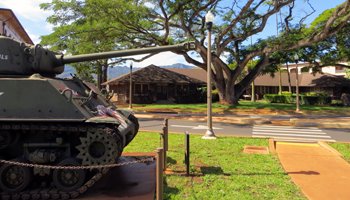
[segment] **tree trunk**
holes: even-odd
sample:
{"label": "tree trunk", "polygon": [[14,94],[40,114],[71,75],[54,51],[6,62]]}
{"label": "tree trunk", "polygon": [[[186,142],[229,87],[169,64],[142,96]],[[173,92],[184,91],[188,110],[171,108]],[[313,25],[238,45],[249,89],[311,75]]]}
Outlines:
{"label": "tree trunk", "polygon": [[102,76],[102,66],[101,65],[97,65],[97,85],[98,89],[101,89],[102,79],[103,79]]}
{"label": "tree trunk", "polygon": [[235,95],[234,84],[227,84],[229,81],[230,83],[229,78],[227,80],[215,81],[215,85],[219,95],[219,100],[221,104],[225,104],[232,105],[238,102],[238,99],[235,99]]}
{"label": "tree trunk", "polygon": [[[106,59],[106,63],[105,61],[102,67],[102,82],[101,84],[107,81],[108,79],[108,64]],[[101,85],[101,88],[105,88],[105,86],[103,85]]]}
{"label": "tree trunk", "polygon": [[291,85],[290,75],[288,63],[286,63],[287,72],[288,78],[288,87],[290,94],[292,92]]}
{"label": "tree trunk", "polygon": [[279,90],[278,94],[282,94],[282,75],[280,66],[278,70],[279,72]]}
{"label": "tree trunk", "polygon": [[251,101],[254,102],[256,101],[255,95],[256,97],[255,91],[255,87],[254,80],[251,84],[251,92],[252,90],[251,95]]}
{"label": "tree trunk", "polygon": [[[213,77],[215,85],[218,91],[220,99],[220,103],[233,105],[238,103],[239,99],[246,89],[248,89],[253,81],[261,72],[263,68],[269,64],[268,60],[268,56],[264,56],[259,62],[255,68],[250,71],[249,71],[248,75],[246,75],[242,81],[236,82],[238,80],[236,80],[239,76],[235,75],[234,77],[235,73],[241,73],[241,70],[240,72],[235,72],[229,71],[229,73],[228,74],[225,70],[225,75],[224,77],[222,73],[224,70],[218,72],[222,72],[220,73],[222,74],[218,73],[219,74],[214,73]],[[225,64],[219,62],[215,62],[215,59],[213,65],[217,67],[218,65],[222,69],[228,66],[221,66]]]}

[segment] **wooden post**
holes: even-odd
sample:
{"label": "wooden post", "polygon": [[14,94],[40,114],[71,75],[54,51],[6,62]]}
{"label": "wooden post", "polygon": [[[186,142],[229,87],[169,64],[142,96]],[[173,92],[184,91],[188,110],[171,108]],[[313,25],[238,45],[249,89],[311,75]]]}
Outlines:
{"label": "wooden post", "polygon": [[163,157],[163,148],[157,148],[156,154],[157,152],[156,167],[156,200],[163,200],[163,162],[164,164]]}

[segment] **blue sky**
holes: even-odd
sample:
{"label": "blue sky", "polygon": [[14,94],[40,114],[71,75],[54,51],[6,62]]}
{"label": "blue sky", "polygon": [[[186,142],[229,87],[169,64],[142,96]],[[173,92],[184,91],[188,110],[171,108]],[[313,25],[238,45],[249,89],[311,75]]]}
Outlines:
{"label": "blue sky", "polygon": [[[42,11],[39,6],[40,3],[49,2],[49,0],[0,0],[0,7],[12,9],[26,30],[29,35],[35,43],[40,43],[40,36],[45,35],[50,33],[52,29],[52,26],[46,22],[46,18],[50,13]],[[163,65],[168,65],[176,63],[186,63],[182,57],[171,53],[163,53],[146,60],[141,63],[134,63],[134,66],[137,67],[147,66],[151,64],[157,63],[161,63]],[[308,20],[311,20],[318,16],[321,12],[327,9],[332,8],[346,0],[310,0],[312,4],[316,11]],[[275,17],[272,17],[269,21],[267,25],[268,29],[264,34],[276,34],[275,21]],[[297,0],[299,5],[293,12],[303,15],[304,11],[309,9],[305,3],[304,4],[305,0]],[[240,1],[244,3],[244,0]]]}

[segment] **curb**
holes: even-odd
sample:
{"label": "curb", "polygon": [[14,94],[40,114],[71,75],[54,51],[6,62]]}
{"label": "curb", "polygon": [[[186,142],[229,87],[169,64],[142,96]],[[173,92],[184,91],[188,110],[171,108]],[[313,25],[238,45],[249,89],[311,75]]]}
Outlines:
{"label": "curb", "polygon": [[[307,127],[329,128],[344,129],[350,129],[350,120],[341,119],[337,118],[331,119],[333,118],[319,119],[307,119],[293,118],[282,120],[272,120],[268,118],[258,117],[253,118],[251,117],[241,117],[239,116],[235,117],[213,116],[213,122],[221,122],[239,125],[261,125],[268,124],[278,126],[284,126]],[[188,115],[184,116],[180,115],[153,114],[135,114],[135,116],[139,118],[154,119],[162,119],[166,118],[171,119],[180,119],[194,121],[198,121],[202,122],[207,120],[207,116],[194,116]]]}
{"label": "curb", "polygon": [[325,142],[321,141],[319,141],[318,144],[331,152],[342,158],[343,158],[343,155],[340,153],[335,149],[329,145]]}

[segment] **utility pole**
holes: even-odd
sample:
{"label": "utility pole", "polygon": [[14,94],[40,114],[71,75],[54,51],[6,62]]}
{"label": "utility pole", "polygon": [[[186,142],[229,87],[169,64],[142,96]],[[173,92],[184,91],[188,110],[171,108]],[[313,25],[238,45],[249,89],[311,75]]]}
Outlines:
{"label": "utility pole", "polygon": [[296,53],[294,56],[294,58],[296,65],[296,71],[295,69],[296,77],[296,112],[300,112],[300,108],[299,95],[299,85],[298,70],[298,63],[299,57]]}
{"label": "utility pole", "polygon": [[129,87],[129,109],[132,109],[132,72],[133,64],[131,61],[130,68],[130,75],[129,84],[130,82]]}

